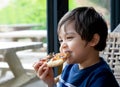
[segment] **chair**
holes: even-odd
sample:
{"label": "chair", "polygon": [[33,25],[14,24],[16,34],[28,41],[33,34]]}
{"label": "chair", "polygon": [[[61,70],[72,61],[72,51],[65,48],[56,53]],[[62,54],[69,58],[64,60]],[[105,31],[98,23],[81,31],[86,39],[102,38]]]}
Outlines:
{"label": "chair", "polygon": [[100,54],[104,59],[105,57],[106,62],[108,63],[114,74],[116,78],[120,85],[120,33],[114,32],[108,34],[107,43],[106,47],[104,51],[100,52]]}

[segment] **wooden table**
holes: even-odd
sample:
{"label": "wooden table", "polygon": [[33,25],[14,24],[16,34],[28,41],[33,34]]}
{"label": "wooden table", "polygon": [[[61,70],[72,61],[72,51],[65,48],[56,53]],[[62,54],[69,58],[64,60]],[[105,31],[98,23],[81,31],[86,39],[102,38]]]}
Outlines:
{"label": "wooden table", "polygon": [[23,38],[28,38],[32,40],[33,42],[36,41],[34,42],[39,41],[41,41],[41,39],[47,37],[47,31],[45,30],[23,30],[19,31],[15,31],[5,32],[1,32],[0,34],[0,38],[11,39],[14,41],[18,41],[16,40]]}
{"label": "wooden table", "polygon": [[0,87],[18,87],[27,82],[32,78],[34,77],[32,76],[30,76],[27,74],[20,61],[16,54],[16,52],[29,49],[38,49],[42,47],[42,43],[40,42],[0,42],[0,54],[3,54],[5,58],[5,61],[8,63],[9,67],[14,75],[15,78],[11,80],[4,84],[1,85],[8,85],[6,86],[1,86],[0,84]]}

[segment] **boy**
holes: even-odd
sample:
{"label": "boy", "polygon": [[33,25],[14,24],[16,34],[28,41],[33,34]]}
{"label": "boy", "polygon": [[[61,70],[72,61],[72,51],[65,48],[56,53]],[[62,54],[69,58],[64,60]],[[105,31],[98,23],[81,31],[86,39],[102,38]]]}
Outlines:
{"label": "boy", "polygon": [[[60,77],[60,79],[58,83],[57,82],[57,87],[119,87],[119,86],[114,76],[106,62],[102,59],[104,58],[99,57],[99,51],[105,50],[104,49],[106,45],[106,40],[108,32],[106,23],[105,22],[101,16],[91,7],[79,7],[69,12],[65,15],[63,17],[60,21],[58,25],[58,35],[60,43],[60,52],[63,53],[69,52],[70,53],[70,57],[66,59],[67,64],[64,69]],[[47,85],[48,83],[48,87],[52,87],[55,85],[53,72],[52,68],[46,67],[48,66],[44,63],[40,62],[34,64],[34,68],[39,78],[43,80]]]}

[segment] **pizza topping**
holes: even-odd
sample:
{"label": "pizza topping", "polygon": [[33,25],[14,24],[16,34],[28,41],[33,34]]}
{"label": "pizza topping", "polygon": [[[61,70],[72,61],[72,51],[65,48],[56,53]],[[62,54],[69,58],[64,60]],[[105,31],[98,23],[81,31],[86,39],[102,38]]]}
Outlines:
{"label": "pizza topping", "polygon": [[70,53],[57,53],[54,55],[53,53],[49,53],[51,54],[47,55],[47,57],[43,59],[39,60],[42,62],[46,62],[49,67],[55,67],[60,65],[64,63],[67,58],[69,57]]}
{"label": "pizza topping", "polygon": [[47,57],[47,62],[49,62],[54,56],[53,52],[52,54],[51,52]]}

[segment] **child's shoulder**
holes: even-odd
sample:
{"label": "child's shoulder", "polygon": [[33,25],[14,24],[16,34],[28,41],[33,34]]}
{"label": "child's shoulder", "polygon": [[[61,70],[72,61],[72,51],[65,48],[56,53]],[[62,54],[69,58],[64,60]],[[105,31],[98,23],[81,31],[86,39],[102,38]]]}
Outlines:
{"label": "child's shoulder", "polygon": [[93,69],[90,70],[92,70],[91,73],[91,77],[93,78],[97,78],[95,79],[99,78],[103,78],[106,79],[104,78],[109,79],[111,78],[114,79],[114,76],[112,71],[109,66],[104,60],[102,57],[101,60],[98,64],[93,65]]}
{"label": "child's shoulder", "polygon": [[109,66],[103,58],[100,58],[100,62],[90,67],[93,72],[100,73],[104,72],[105,74],[105,72],[108,73],[112,73],[112,72]]}

